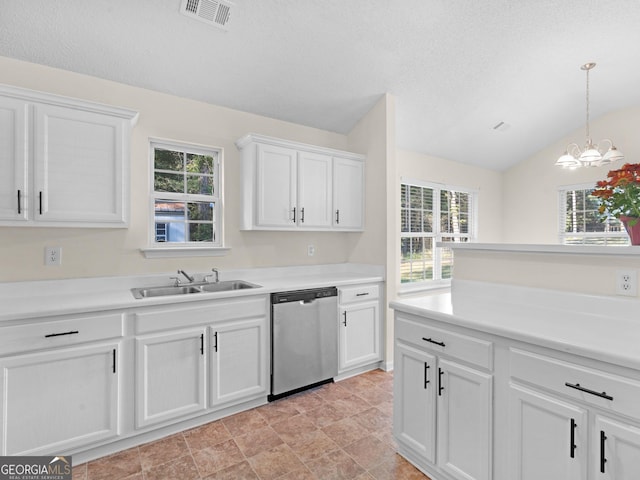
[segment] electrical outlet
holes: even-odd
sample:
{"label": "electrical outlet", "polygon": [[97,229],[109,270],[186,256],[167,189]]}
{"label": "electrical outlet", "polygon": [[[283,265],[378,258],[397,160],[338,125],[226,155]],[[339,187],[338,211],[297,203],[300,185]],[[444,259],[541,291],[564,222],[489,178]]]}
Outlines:
{"label": "electrical outlet", "polygon": [[50,266],[57,266],[61,265],[61,256],[62,252],[61,247],[45,247],[45,265]]}
{"label": "electrical outlet", "polygon": [[309,256],[314,256],[315,252],[315,246],[313,245],[308,245],[307,250],[308,257]]}
{"label": "electrical outlet", "polygon": [[637,296],[637,272],[634,270],[618,270],[616,273],[616,295],[633,296]]}

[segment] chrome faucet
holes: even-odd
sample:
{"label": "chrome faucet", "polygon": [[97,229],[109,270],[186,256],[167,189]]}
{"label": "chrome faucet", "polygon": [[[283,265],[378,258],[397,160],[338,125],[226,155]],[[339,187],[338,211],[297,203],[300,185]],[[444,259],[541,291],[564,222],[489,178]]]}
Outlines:
{"label": "chrome faucet", "polygon": [[219,281],[219,273],[217,269],[216,268],[212,268],[212,270],[213,274],[209,274],[204,276],[204,281],[207,281],[208,278],[214,276],[215,276],[215,280],[214,283],[218,283]]}
{"label": "chrome faucet", "polygon": [[195,277],[191,276],[188,274],[183,270],[178,270],[177,273],[181,274],[191,283],[193,283],[195,279],[193,278]]}

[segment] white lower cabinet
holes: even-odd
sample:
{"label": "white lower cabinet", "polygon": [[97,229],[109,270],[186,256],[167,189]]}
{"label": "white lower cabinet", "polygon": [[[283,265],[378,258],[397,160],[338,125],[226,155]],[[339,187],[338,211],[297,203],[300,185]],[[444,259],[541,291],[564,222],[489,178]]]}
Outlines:
{"label": "white lower cabinet", "polygon": [[49,455],[117,437],[120,410],[119,391],[119,341],[71,347],[37,353],[22,355],[0,359],[0,365],[3,381],[0,385],[1,418],[2,434],[0,442],[2,455]]}
{"label": "white lower cabinet", "polygon": [[136,421],[136,429],[176,422],[222,408],[267,396],[267,366],[268,362],[267,305],[266,296],[203,302],[193,305],[176,305],[150,308],[136,313]]}
{"label": "white lower cabinet", "polygon": [[578,480],[587,478],[588,420],[587,412],[584,408],[521,386],[512,384],[509,388],[509,446],[511,450],[508,455],[510,478],[514,480],[534,480],[547,479]]}
{"label": "white lower cabinet", "polygon": [[147,335],[136,339],[136,427],[139,428],[169,420],[178,417],[204,411],[206,407],[205,398],[206,351],[204,347],[205,328],[201,327],[176,332]]}
{"label": "white lower cabinet", "polygon": [[394,352],[394,431],[401,452],[434,479],[492,480],[492,374],[466,365],[456,360],[456,352],[480,351],[492,346],[482,341],[473,346],[473,339],[443,330],[431,330],[407,318],[396,317],[396,338]]}
{"label": "white lower cabinet", "polygon": [[381,339],[381,327],[379,289],[378,285],[361,285],[363,286],[345,287],[339,289],[339,372],[342,373],[351,369],[376,363],[382,360]]}
{"label": "white lower cabinet", "polygon": [[614,420],[601,415],[595,415],[593,434],[593,448],[595,452],[593,466],[595,474],[594,478],[601,480],[633,480],[640,479],[640,428],[625,423],[619,420]]}
{"label": "white lower cabinet", "polygon": [[268,358],[267,347],[266,321],[262,319],[249,319],[251,320],[223,323],[210,327],[211,335],[212,354],[211,358],[210,405],[213,407],[248,397],[267,393],[267,379],[264,359]]}

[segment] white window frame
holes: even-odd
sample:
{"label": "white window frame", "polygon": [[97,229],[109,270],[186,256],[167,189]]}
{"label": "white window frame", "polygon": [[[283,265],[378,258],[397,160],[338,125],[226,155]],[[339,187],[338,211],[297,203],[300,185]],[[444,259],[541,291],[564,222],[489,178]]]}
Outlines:
{"label": "white window frame", "polygon": [[[420,180],[401,176],[399,193],[403,184],[433,189],[434,193],[433,204],[434,220],[433,224],[434,232],[402,232],[402,223],[401,218],[398,226],[399,234],[399,247],[401,247],[402,237],[422,237],[433,238],[432,243],[434,251],[434,279],[414,282],[401,283],[401,248],[397,249],[398,259],[397,263],[399,287],[398,292],[407,294],[422,290],[445,288],[450,287],[451,279],[441,279],[442,263],[442,253],[445,248],[436,245],[442,241],[443,237],[450,238],[468,238],[468,242],[475,242],[477,237],[478,223],[478,189],[448,184]],[[464,234],[455,234],[441,231],[440,218],[440,193],[443,190],[469,194],[471,206],[470,211],[469,232]],[[398,210],[401,216],[401,203],[398,203]]]}
{"label": "white window frame", "polygon": [[[224,194],[223,177],[224,149],[220,147],[188,143],[172,140],[149,138],[149,208],[148,247],[141,249],[146,258],[178,257],[183,256],[211,256],[224,255],[231,249],[224,247]],[[201,201],[210,199],[214,204],[214,242],[156,242],[155,199],[161,199],[185,201]],[[157,148],[201,155],[208,155],[214,157],[214,170],[213,174],[214,188],[214,194],[210,196],[205,196],[197,194],[162,192],[156,192],[154,188],[155,180],[155,171],[154,166],[155,152]]]}
{"label": "white window frame", "polygon": [[630,245],[627,234],[621,224],[620,231],[582,232],[565,232],[567,211],[566,206],[566,196],[569,191],[592,190],[595,188],[594,183],[584,183],[579,184],[560,186],[558,190],[559,213],[558,218],[558,233],[559,243],[565,245],[576,245],[576,243],[566,243],[566,239],[572,237],[577,237],[583,239],[581,244],[588,245],[595,245],[587,240],[592,239],[603,238],[604,243],[603,246],[624,246],[624,243],[620,243],[620,239],[627,239],[626,245]]}

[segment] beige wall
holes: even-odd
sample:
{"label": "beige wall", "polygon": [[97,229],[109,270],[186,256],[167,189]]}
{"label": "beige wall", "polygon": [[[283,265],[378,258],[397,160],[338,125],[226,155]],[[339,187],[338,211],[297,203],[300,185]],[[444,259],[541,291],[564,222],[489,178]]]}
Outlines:
{"label": "beige wall", "polygon": [[[585,183],[595,184],[597,180],[604,179],[610,169],[620,168],[622,164],[618,162],[609,167],[585,168],[574,170],[561,169],[553,164],[562,153],[568,143],[573,142],[583,145],[585,138],[585,131],[582,127],[570,135],[550,145],[526,160],[505,171],[503,176],[504,194],[503,222],[504,228],[503,241],[507,243],[534,243],[551,244],[558,243],[559,207],[558,188],[564,186]],[[640,136],[637,129],[640,124],[640,106],[611,113],[591,122],[591,134],[595,143],[603,138],[611,138],[625,155],[627,162],[636,163],[640,160]]]}
{"label": "beige wall", "polygon": [[[140,112],[139,120],[133,131],[131,165],[131,220],[129,229],[109,229],[0,227],[0,281],[137,274],[173,271],[178,268],[194,271],[205,271],[214,266],[221,268],[241,268],[261,266],[338,263],[353,260],[369,263],[384,264],[384,246],[378,246],[376,236],[371,234],[322,233],[300,232],[293,233],[240,231],[239,153],[233,142],[248,131],[318,145],[372,155],[372,165],[367,164],[367,174],[373,188],[367,187],[367,204],[379,205],[378,193],[372,193],[381,180],[376,170],[383,167],[385,145],[368,145],[366,138],[352,143],[347,136],[272,119],[61,70],[0,57],[0,83],[130,108]],[[201,257],[170,259],[145,259],[138,249],[147,245],[148,233],[148,216],[149,136],[224,147],[225,243],[232,251],[224,257]],[[44,246],[62,246],[62,266],[44,267]],[[313,258],[306,255],[309,243],[315,245],[316,254]],[[368,226],[373,227],[377,224],[371,221]],[[381,147],[383,154],[375,153]]]}

